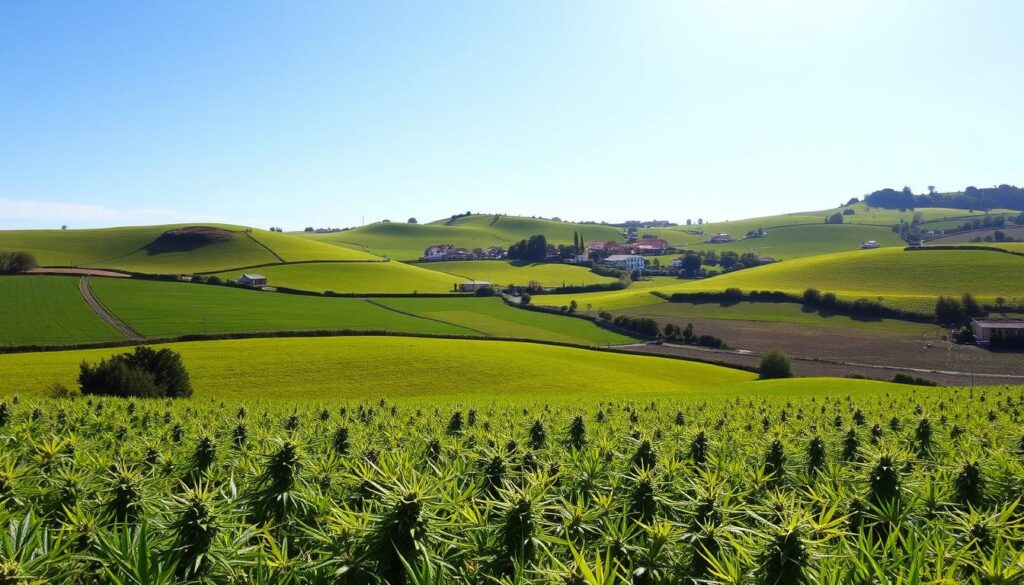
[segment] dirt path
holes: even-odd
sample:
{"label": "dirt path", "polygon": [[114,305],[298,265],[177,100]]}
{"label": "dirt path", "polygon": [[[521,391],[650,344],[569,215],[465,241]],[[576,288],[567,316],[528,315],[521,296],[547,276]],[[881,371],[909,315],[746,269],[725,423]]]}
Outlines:
{"label": "dirt path", "polygon": [[82,275],[80,282],[79,287],[84,299],[97,315],[109,324],[131,342],[141,342],[145,340],[143,336],[131,328],[112,313],[96,298],[91,288],[88,275]]}

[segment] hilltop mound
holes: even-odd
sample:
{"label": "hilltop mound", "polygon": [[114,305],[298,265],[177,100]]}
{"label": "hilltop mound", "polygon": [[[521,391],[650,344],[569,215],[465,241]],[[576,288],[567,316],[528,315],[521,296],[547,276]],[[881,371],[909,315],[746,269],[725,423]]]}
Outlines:
{"label": "hilltop mound", "polygon": [[144,247],[151,255],[162,253],[180,251],[191,251],[207,245],[229,242],[237,235],[232,231],[221,228],[209,226],[189,226],[165,231]]}

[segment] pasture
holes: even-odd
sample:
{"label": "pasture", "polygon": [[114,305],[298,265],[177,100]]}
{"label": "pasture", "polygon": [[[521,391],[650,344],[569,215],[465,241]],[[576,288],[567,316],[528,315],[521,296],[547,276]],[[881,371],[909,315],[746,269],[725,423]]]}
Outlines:
{"label": "pasture", "polygon": [[[779,260],[787,260],[823,254],[857,250],[863,241],[874,240],[884,247],[891,246],[903,247],[907,245],[890,229],[885,227],[844,224],[840,225],[814,224],[769,229],[766,237],[746,239],[722,244],[712,244],[704,243],[687,245],[681,251],[696,250],[714,251],[720,254],[724,251],[732,251],[738,254],[752,253],[762,257],[770,257]],[[744,234],[734,234],[733,237],[742,237]]]}
{"label": "pasture", "polygon": [[500,286],[516,285],[525,286],[532,282],[538,282],[545,287],[578,286],[614,283],[616,279],[595,274],[585,267],[555,263],[541,263],[521,265],[503,261],[487,260],[485,261],[467,261],[433,262],[422,263],[417,266],[454,275],[465,279],[487,281]]}
{"label": "pasture", "polygon": [[377,331],[461,335],[476,335],[471,331],[460,326],[409,316],[385,309],[361,299],[292,295],[201,284],[123,279],[107,279],[93,278],[91,282],[95,292],[105,306],[134,329],[147,337],[170,337],[190,334],[327,330]]}
{"label": "pasture", "polygon": [[[275,338],[194,342],[159,345],[179,351],[192,379],[196,399],[293,400],[345,400],[447,397],[451,399],[492,401],[496,399],[597,399],[611,395],[683,395],[705,392],[716,387],[755,379],[754,373],[692,362],[516,342],[388,337],[334,337],[330,338]],[[106,356],[126,351],[121,348],[0,355],[0,370],[7,373],[0,381],[1,394],[38,395],[54,382],[74,386],[80,361],[95,362]]]}
{"label": "pasture", "polygon": [[415,293],[451,293],[457,284],[463,282],[462,278],[395,261],[384,262],[357,262],[289,264],[262,267],[250,270],[235,270],[222,272],[217,275],[224,279],[236,280],[242,273],[255,272],[267,276],[269,285],[321,293],[327,291],[342,293],[367,294],[394,293],[408,294]]}
{"label": "pasture", "polygon": [[422,317],[460,326],[483,335],[494,337],[543,340],[588,345],[614,345],[632,343],[634,339],[602,328],[585,320],[577,318],[525,310],[507,306],[498,298],[430,298],[426,299],[404,298],[389,299],[374,299],[376,304]]}
{"label": "pasture", "polygon": [[79,277],[40,276],[0,276],[0,346],[25,345],[51,345],[114,341],[123,339],[121,335],[96,315],[84,300],[79,290]]}

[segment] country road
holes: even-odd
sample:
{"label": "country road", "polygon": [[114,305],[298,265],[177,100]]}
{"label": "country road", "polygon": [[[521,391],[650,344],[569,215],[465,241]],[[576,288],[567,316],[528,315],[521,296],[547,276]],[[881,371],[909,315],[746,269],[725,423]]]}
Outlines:
{"label": "country road", "polygon": [[91,287],[88,275],[82,275],[79,286],[82,295],[84,299],[97,315],[109,324],[131,342],[141,342],[145,340],[143,336],[134,330],[108,310],[95,296]]}

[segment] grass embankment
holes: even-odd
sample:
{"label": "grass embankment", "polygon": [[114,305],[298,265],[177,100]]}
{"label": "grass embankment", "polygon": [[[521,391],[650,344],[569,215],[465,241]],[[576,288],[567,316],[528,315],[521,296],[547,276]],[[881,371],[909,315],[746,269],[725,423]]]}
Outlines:
{"label": "grass embankment", "polygon": [[0,280],[0,345],[52,345],[115,341],[123,339],[121,335],[96,315],[84,300],[79,290],[79,277],[47,276],[2,276]]}
{"label": "grass embankment", "polygon": [[[754,380],[752,373],[699,363],[516,342],[380,337],[349,337],[233,340],[167,344],[180,353],[191,375],[196,398],[264,399],[348,399],[456,397],[467,400],[585,398],[634,395],[704,393],[716,387]],[[124,349],[96,349],[71,351],[0,355],[0,370],[7,373],[0,381],[0,393],[41,394],[54,381],[74,387],[80,361],[94,362]]]}
{"label": "grass embankment", "polygon": [[[996,297],[1003,297],[1012,305],[1024,295],[1024,257],[1004,253],[973,250],[939,250],[907,251],[900,249],[862,250],[804,258],[736,272],[702,280],[682,281],[678,284],[657,286],[652,289],[668,294],[679,292],[721,292],[728,288],[738,288],[745,291],[781,291],[798,295],[808,288],[834,292],[841,298],[851,300],[862,298],[880,301],[887,305],[923,313],[932,312],[938,295],[959,295],[969,291],[982,302],[992,303]],[[652,288],[635,286],[623,291],[603,293],[551,295],[536,298],[537,304],[563,305],[574,299],[580,304],[591,303],[595,308],[616,309],[654,304],[660,301],[647,294]]]}
{"label": "grass embankment", "polygon": [[500,286],[516,285],[525,286],[534,281],[546,287],[579,286],[614,283],[617,279],[596,274],[585,267],[566,264],[550,263],[543,263],[520,265],[504,261],[453,261],[424,263],[418,266],[468,279],[487,281]]}
{"label": "grass embankment", "polygon": [[269,266],[251,270],[238,270],[219,273],[220,278],[235,280],[243,272],[254,272],[267,276],[269,285],[321,293],[327,291],[352,294],[411,293],[443,293],[452,292],[455,285],[464,282],[463,278],[394,261],[382,262],[318,263]]}

